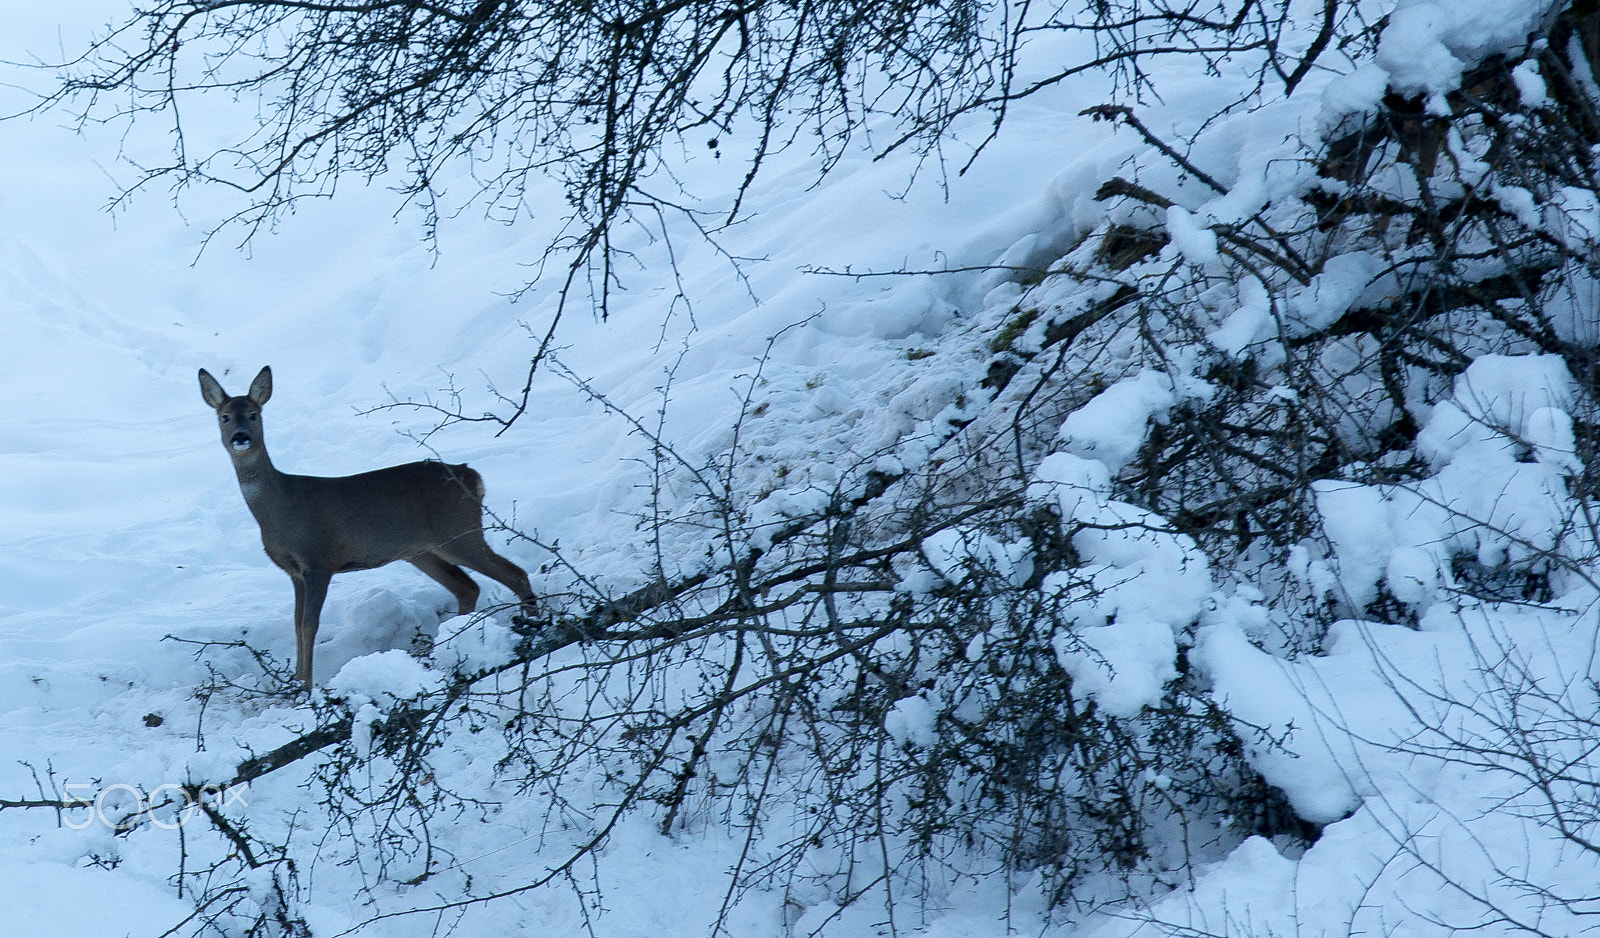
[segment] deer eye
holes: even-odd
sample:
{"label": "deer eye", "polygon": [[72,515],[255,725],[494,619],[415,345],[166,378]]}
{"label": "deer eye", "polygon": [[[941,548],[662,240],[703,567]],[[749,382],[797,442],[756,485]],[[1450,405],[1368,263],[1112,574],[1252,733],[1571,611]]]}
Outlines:
{"label": "deer eye", "polygon": [[225,415],[220,415],[220,421],[223,425],[229,423],[231,419],[229,415],[223,414]]}

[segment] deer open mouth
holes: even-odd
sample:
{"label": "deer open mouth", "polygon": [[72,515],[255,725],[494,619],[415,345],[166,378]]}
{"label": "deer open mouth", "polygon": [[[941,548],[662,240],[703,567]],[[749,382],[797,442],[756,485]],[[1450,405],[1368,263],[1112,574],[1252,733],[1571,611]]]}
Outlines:
{"label": "deer open mouth", "polygon": [[231,438],[230,445],[235,450],[244,450],[249,448],[253,445],[253,441],[249,435],[241,431],[237,433]]}

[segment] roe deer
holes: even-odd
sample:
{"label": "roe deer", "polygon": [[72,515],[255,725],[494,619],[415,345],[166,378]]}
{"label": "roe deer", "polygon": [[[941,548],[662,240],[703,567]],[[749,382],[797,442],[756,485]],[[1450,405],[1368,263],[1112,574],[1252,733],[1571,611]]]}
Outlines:
{"label": "roe deer", "polygon": [[526,572],[488,547],[482,529],[483,481],[470,467],[425,460],[339,478],[284,474],[275,468],[267,455],[260,414],[272,391],[271,370],[263,367],[244,396],[230,397],[204,368],[198,375],[204,401],[217,411],[222,442],[231,457],[245,501],[259,525],[266,553],[294,581],[298,679],[311,684],[314,643],[330,579],[336,573],[378,567],[400,559],[411,563],[452,592],[462,615],[474,611],[480,590],[476,582],[460,568],[465,566],[505,584],[528,609],[535,603]]}

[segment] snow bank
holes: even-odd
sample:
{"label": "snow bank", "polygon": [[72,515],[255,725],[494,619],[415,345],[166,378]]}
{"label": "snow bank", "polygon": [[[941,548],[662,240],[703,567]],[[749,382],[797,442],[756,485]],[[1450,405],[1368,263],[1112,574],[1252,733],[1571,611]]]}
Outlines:
{"label": "snow bank", "polygon": [[[1104,934],[1154,936],[1176,925],[1207,930],[1248,919],[1256,933],[1287,933],[1308,923],[1343,934],[1373,930],[1396,919],[1439,924],[1441,931],[1481,929],[1490,905],[1513,922],[1493,934],[1523,934],[1515,923],[1536,922],[1553,935],[1588,931],[1583,902],[1551,900],[1587,895],[1600,869],[1600,857],[1566,848],[1559,838],[1528,837],[1525,818],[1549,816],[1550,800],[1568,798],[1566,823],[1583,818],[1594,771],[1586,759],[1593,742],[1581,729],[1598,702],[1589,679],[1597,608],[1591,595],[1577,600],[1578,615],[1547,608],[1466,603],[1456,610],[1436,605],[1417,632],[1400,626],[1348,621],[1333,626],[1325,654],[1286,661],[1253,649],[1237,625],[1219,621],[1200,630],[1194,661],[1214,682],[1251,744],[1249,759],[1304,818],[1329,825],[1302,858],[1292,864],[1263,841],[1248,842],[1203,876],[1196,888],[1155,904],[1136,927],[1110,927]],[[1572,768],[1573,788],[1562,782],[1529,788],[1527,754]]]}
{"label": "snow bank", "polygon": [[190,905],[157,885],[120,871],[72,867],[55,863],[6,861],[0,864],[0,908],[5,909],[6,929],[10,934],[44,936],[55,938],[104,938],[109,935],[161,934],[192,913]]}

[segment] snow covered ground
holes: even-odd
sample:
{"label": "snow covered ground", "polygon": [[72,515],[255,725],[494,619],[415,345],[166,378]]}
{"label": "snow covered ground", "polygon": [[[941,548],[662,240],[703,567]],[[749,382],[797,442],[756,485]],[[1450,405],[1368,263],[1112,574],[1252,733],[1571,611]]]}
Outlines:
{"label": "snow covered ground", "polygon": [[[6,353],[0,393],[0,799],[30,798],[67,784],[152,786],[239,761],[242,745],[273,746],[307,718],[288,709],[190,696],[209,668],[240,675],[254,667],[240,652],[186,642],[226,642],[243,634],[284,659],[293,654],[290,583],[265,557],[194,379],[202,366],[239,394],[260,365],[272,364],[277,388],[264,416],[276,464],[291,471],[336,475],[436,454],[470,463],[486,477],[490,509],[627,588],[650,566],[635,523],[648,498],[647,444],[570,381],[541,373],[531,414],[502,436],[471,422],[434,434],[430,411],[382,404],[460,396],[467,414],[500,407],[490,388],[514,394],[555,300],[544,287],[511,301],[560,214],[509,228],[467,212],[444,223],[435,250],[381,185],[307,204],[238,251],[231,231],[201,250],[207,229],[230,208],[224,192],[143,193],[114,214],[119,141],[52,115],[0,124],[0,311]],[[1596,593],[1576,582],[1548,609],[1435,603],[1418,631],[1353,621],[1336,626],[1323,655],[1288,661],[1267,654],[1271,611],[1220,580],[1204,606],[1197,658],[1240,718],[1278,734],[1294,727],[1293,754],[1262,750],[1259,764],[1307,819],[1330,825],[1300,856],[1255,838],[1150,908],[1076,924],[1047,913],[1029,889],[971,888],[920,921],[929,936],[1161,934],[1164,925],[1196,933],[1445,935],[1500,918],[1489,934],[1536,922],[1544,934],[1576,934],[1585,924],[1515,887],[1525,880],[1567,895],[1590,895],[1600,876],[1594,857],[1540,827],[1536,791],[1514,775],[1438,756],[1444,738],[1485,739],[1507,687],[1482,687],[1484,660],[1512,656],[1529,684],[1554,690],[1539,706],[1576,732],[1594,702],[1581,679],[1595,663]],[[1135,150],[1136,140],[1076,114],[1094,101],[1067,86],[1012,110],[1007,130],[965,176],[905,188],[906,162],[849,157],[817,188],[805,159],[789,154],[755,189],[752,220],[722,236],[739,269],[683,231],[674,246],[685,301],[670,275],[664,245],[639,238],[608,322],[568,313],[559,360],[619,408],[652,420],[667,400],[665,435],[697,455],[719,451],[758,363],[784,421],[753,429],[794,452],[869,451],[939,412],[982,378],[982,350],[915,358],[1018,295],[999,273],[867,280],[800,272],[805,269],[876,270],[1046,261],[1106,211],[1092,194]],[[118,838],[103,825],[62,824],[48,811],[0,811],[0,902],[13,935],[161,935],[189,913],[168,882],[179,849],[174,835]],[[598,936],[700,936],[722,900],[731,847],[714,837],[663,839],[644,821],[613,836],[604,913],[587,923]],[[316,664],[322,682],[359,657],[402,648],[441,620],[450,596],[406,566],[335,579]],[[1349,530],[1318,576],[1356,592],[1376,581],[1356,567],[1432,571],[1426,550],[1454,536],[1445,520],[1419,534],[1396,502],[1426,494],[1336,486],[1319,494]],[[1532,411],[1562,408],[1560,381],[1524,361],[1458,390],[1459,413],[1492,418],[1484,387],[1499,388],[1510,433],[1533,435]],[[86,2],[12,11],[0,60],[74,46],[118,5]],[[574,934],[585,925],[570,897],[553,889],[470,910],[458,934]],[[306,917],[319,937],[346,931],[372,913],[334,842],[307,880]],[[507,886],[534,877],[546,862],[529,840],[540,811],[514,805],[485,833],[470,821],[451,836],[480,846]],[[1558,418],[1545,459],[1499,467],[1535,507],[1564,466]],[[787,934],[777,898],[746,900],[733,920],[741,937]],[[253,817],[290,816],[295,787],[273,782],[248,792]],[[1465,447],[1445,414],[1436,429],[1440,486]],[[551,586],[537,545],[500,540],[541,589]],[[1322,89],[1309,86],[1271,121],[1315,121]],[[438,919],[391,919],[362,934],[432,934]],[[844,915],[827,934],[874,935],[875,920]],[[1202,84],[1165,102],[1169,121],[1206,92]],[[702,154],[688,166],[713,182],[723,170]],[[1117,406],[1141,429],[1149,403]],[[150,153],[158,139],[134,135],[129,151]],[[1476,699],[1482,713],[1440,703]],[[1438,71],[1409,77],[1424,89]]]}

